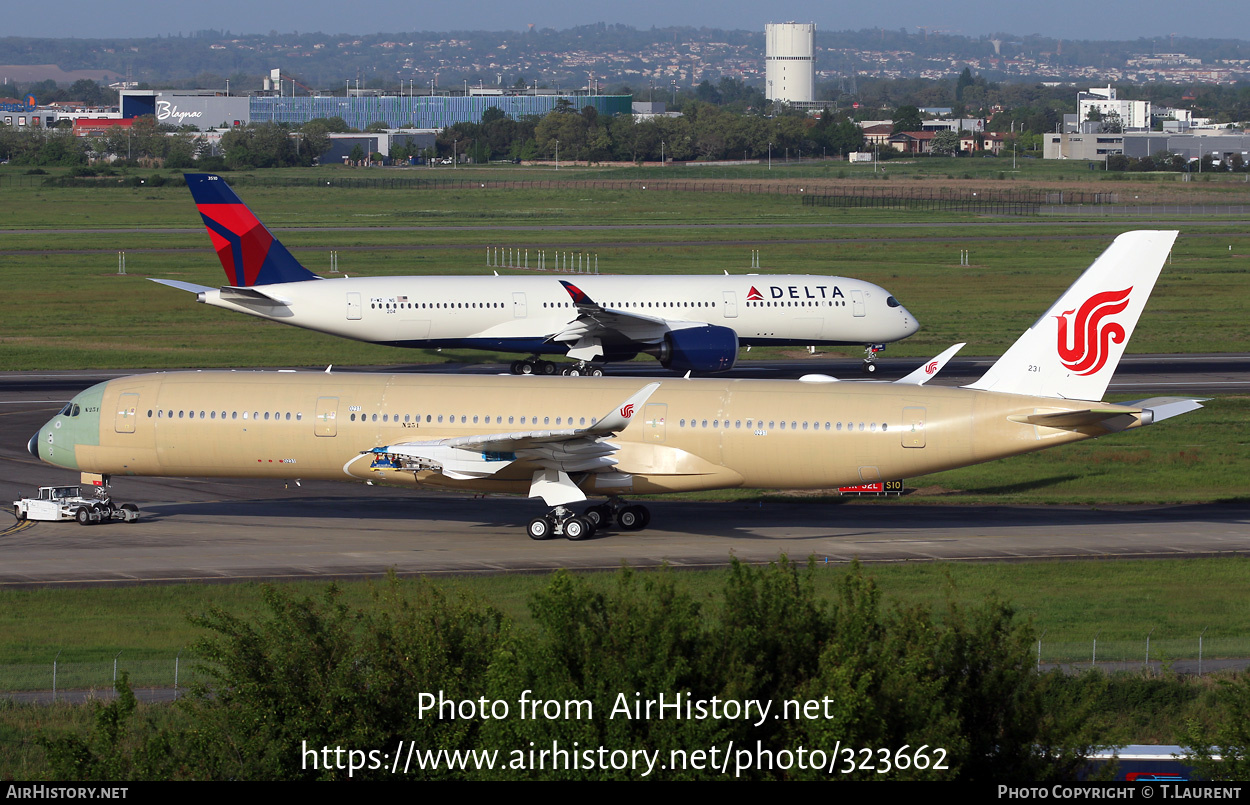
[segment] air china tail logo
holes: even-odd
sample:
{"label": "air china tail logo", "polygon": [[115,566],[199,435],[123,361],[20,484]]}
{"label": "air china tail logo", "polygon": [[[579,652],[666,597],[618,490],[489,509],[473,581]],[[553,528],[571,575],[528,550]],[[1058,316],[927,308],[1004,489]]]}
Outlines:
{"label": "air china tail logo", "polygon": [[753,285],[749,291],[746,297],[748,301],[756,301],[763,300],[764,297],[762,295]]}
{"label": "air china tail logo", "polygon": [[[1110,343],[1120,344],[1125,341],[1126,331],[1121,324],[1106,319],[1125,310],[1132,290],[1131,286],[1123,290],[1103,292],[1090,297],[1076,310],[1069,310],[1055,317],[1058,321],[1057,351],[1061,361],[1066,368],[1082,376],[1095,374],[1105,366],[1109,356]],[[1071,324],[1072,332],[1069,336],[1069,318],[1074,312],[1075,316]]]}
{"label": "air china tail logo", "polygon": [[931,375],[935,373],[938,367],[938,361],[934,360],[927,364],[925,368],[925,373]]}
{"label": "air china tail logo", "polygon": [[635,408],[634,404],[631,403],[626,405],[620,409],[620,413],[622,417],[627,419],[631,418],[634,412]]}

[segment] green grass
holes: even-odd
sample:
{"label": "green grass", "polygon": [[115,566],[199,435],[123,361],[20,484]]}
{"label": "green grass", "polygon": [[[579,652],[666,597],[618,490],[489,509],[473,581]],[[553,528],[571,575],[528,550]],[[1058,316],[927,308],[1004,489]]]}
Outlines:
{"label": "green grass", "polygon": [[[957,601],[972,604],[993,593],[1008,600],[1042,632],[1044,661],[1088,661],[1094,635],[1098,635],[1100,659],[1144,659],[1145,636],[1152,631],[1152,658],[1196,658],[1198,635],[1207,628],[1203,657],[1247,656],[1250,651],[1250,601],[1244,594],[1250,558],[1060,563],[928,563],[872,566],[866,571],[878,581],[887,603],[943,608],[949,590]],[[203,634],[186,619],[214,604],[247,618],[261,614],[260,584],[174,585],[76,589],[0,590],[0,690],[51,689],[52,664],[58,653],[58,687],[110,689],[114,655],[136,686],[173,686],[174,660],[181,650],[180,684],[187,684],[195,673],[191,645]],[[527,599],[548,582],[546,575],[514,574],[497,576],[429,579],[428,583],[465,592],[496,605],[523,628],[530,626]],[[725,570],[675,572],[677,583],[711,606],[719,605]],[[817,565],[816,586],[822,596],[833,595],[846,567]],[[348,604],[366,604],[379,585],[366,582],[341,583]],[[293,594],[318,595],[324,584],[311,582],[284,585]],[[587,574],[590,583],[605,588],[615,583],[611,573]]]}
{"label": "green grass", "polygon": [[[927,357],[962,339],[969,342],[968,354],[997,355],[1129,224],[1109,223],[1074,230],[1061,224],[970,230],[921,226],[901,230],[869,228],[869,223],[909,221],[922,224],[951,219],[922,213],[802,207],[794,197],[721,193],[649,193],[613,190],[365,191],[250,187],[244,195],[263,220],[284,230],[282,239],[311,269],[327,272],[330,249],[339,250],[339,268],[348,275],[483,274],[489,247],[528,249],[534,266],[539,251],[581,252],[596,257],[601,273],[747,273],[753,248],[760,251],[765,273],[843,274],[877,282],[903,301],[923,323],[922,333],[890,348],[892,356]],[[207,285],[221,284],[222,273],[185,188],[150,189],[0,188],[0,218],[9,227],[184,227],[192,232],[9,234],[0,261],[5,290],[16,300],[0,323],[0,343],[7,369],[140,368],[412,363],[499,359],[484,353],[407,350],[359,344],[200,306],[183,292],[147,284],[145,277],[177,278]],[[1242,312],[1250,301],[1250,269],[1240,225],[1186,227],[1131,345],[1132,351],[1174,353],[1200,349],[1250,350],[1250,326]],[[551,230],[540,226],[575,222],[643,225],[639,230]],[[126,250],[127,277],[116,276],[119,250]],[[359,227],[329,232],[304,231],[315,226]],[[961,249],[969,249],[972,265],[959,266]],[[430,228],[442,225],[479,227],[455,230]],[[848,228],[796,225],[846,223]],[[728,225],[766,223],[750,230]]]}

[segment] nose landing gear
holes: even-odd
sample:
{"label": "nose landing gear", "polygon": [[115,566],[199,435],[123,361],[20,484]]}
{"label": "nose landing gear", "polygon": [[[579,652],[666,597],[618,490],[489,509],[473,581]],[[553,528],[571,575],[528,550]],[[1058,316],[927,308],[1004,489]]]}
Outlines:
{"label": "nose landing gear", "polygon": [[865,350],[865,357],[861,369],[864,374],[874,374],[877,370],[876,360],[878,353],[885,350],[886,345],[882,344],[873,344],[867,346]]}

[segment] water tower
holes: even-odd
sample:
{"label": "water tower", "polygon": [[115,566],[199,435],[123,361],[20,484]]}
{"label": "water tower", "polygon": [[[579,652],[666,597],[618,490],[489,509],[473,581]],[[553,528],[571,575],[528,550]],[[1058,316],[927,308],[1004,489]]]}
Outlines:
{"label": "water tower", "polygon": [[814,102],[814,94],[814,23],[788,23],[766,23],[766,86],[765,91],[767,99],[788,102]]}

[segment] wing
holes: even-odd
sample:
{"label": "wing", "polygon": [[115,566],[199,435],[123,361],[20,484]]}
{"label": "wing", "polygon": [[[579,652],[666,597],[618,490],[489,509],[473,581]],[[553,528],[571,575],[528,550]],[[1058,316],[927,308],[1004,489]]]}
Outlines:
{"label": "wing", "polygon": [[432,469],[451,479],[462,480],[489,477],[518,462],[535,468],[529,496],[543,498],[548,505],[557,506],[587,499],[580,487],[569,477],[569,473],[610,472],[617,462],[613,455],[619,447],[607,440],[628,427],[634,415],[661,385],[657,382],[645,386],[588,427],[473,435],[428,441],[400,443],[372,448],[361,455],[373,455],[372,468],[410,471]]}
{"label": "wing", "polygon": [[601,306],[573,283],[560,280],[576,306],[577,316],[561,330],[549,336],[547,340],[569,344],[568,357],[580,360],[591,360],[604,354],[601,344],[627,342],[652,344],[660,342],[667,332],[686,327],[704,326],[706,322],[693,322],[673,321]]}

